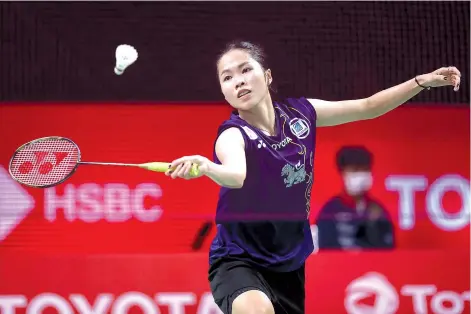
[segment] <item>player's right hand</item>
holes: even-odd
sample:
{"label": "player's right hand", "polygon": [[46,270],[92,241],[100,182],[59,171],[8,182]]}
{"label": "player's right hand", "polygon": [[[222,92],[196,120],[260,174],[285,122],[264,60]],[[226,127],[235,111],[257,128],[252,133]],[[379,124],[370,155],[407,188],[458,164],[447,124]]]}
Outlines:
{"label": "player's right hand", "polygon": [[[166,172],[165,174],[173,179],[178,178],[176,177],[187,179],[192,179],[201,177],[207,173],[211,162],[208,158],[198,155],[194,155],[192,156],[185,156],[175,160],[171,162],[170,168]],[[195,163],[198,167],[199,173],[196,175],[191,175],[190,172],[191,168]]]}
{"label": "player's right hand", "polygon": [[461,73],[456,67],[450,66],[448,67],[443,67],[436,70],[428,74],[420,75],[416,78],[420,81],[422,80],[422,85],[432,87],[453,86],[455,92],[459,90],[461,78]]}

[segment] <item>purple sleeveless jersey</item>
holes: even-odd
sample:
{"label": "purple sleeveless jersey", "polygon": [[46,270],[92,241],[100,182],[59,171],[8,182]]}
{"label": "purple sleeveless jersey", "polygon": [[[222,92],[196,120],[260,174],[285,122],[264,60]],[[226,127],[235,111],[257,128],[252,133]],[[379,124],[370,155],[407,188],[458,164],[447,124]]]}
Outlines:
{"label": "purple sleeveless jersey", "polygon": [[[286,272],[298,269],[314,249],[308,218],[310,207],[310,199],[313,180],[313,164],[316,136],[316,114],[313,107],[305,97],[297,99],[288,99],[283,103],[274,103],[276,122],[276,136],[268,136],[258,129],[251,126],[234,113],[218,128],[218,135],[228,128],[237,127],[242,133],[245,143],[247,174],[243,187],[239,189],[221,187],[216,215],[217,233],[211,245],[209,258],[211,263],[222,257],[241,259],[275,271]],[[214,155],[215,162],[221,164],[215,153]]]}

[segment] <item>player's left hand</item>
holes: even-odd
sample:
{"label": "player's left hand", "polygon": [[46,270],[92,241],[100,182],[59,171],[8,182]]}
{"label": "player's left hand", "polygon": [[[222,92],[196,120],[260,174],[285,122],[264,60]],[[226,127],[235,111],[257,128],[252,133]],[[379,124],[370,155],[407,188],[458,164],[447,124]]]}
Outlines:
{"label": "player's left hand", "polygon": [[[453,86],[455,92],[459,90],[461,74],[459,70],[456,67],[451,66],[447,67],[443,67],[436,70],[430,73],[419,76],[421,80],[422,79],[421,85],[430,87]],[[420,83],[419,77],[418,78]]]}
{"label": "player's left hand", "polygon": [[[197,155],[192,156],[185,156],[175,160],[171,162],[170,168],[165,174],[173,179],[178,177],[186,179],[191,179],[198,178],[206,174],[209,168],[211,161],[205,157]],[[190,171],[193,164],[199,165],[198,166],[199,173],[196,175],[191,175]]]}

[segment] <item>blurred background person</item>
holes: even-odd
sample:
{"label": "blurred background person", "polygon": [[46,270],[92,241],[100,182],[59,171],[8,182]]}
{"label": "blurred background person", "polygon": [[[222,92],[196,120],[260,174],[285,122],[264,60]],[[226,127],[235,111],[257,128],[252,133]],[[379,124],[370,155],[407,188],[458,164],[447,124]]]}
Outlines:
{"label": "blurred background person", "polygon": [[321,209],[316,221],[318,236],[319,249],[354,249],[363,248],[380,249],[393,248],[395,243],[394,234],[394,227],[389,214],[383,205],[371,196],[370,192],[373,182],[372,168],[373,160],[373,155],[367,148],[360,146],[344,146],[337,152],[336,161],[337,169],[343,180],[343,190],[328,200]]}

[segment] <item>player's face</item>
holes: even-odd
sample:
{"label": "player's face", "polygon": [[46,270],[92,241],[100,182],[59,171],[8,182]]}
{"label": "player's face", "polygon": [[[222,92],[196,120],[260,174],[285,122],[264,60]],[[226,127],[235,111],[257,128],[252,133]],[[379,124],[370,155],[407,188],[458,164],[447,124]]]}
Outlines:
{"label": "player's face", "polygon": [[218,74],[222,92],[227,102],[236,109],[249,110],[262,101],[269,93],[268,86],[271,81],[271,75],[270,70],[264,71],[260,64],[250,56],[250,54],[242,50],[232,50],[222,56],[218,63]]}

